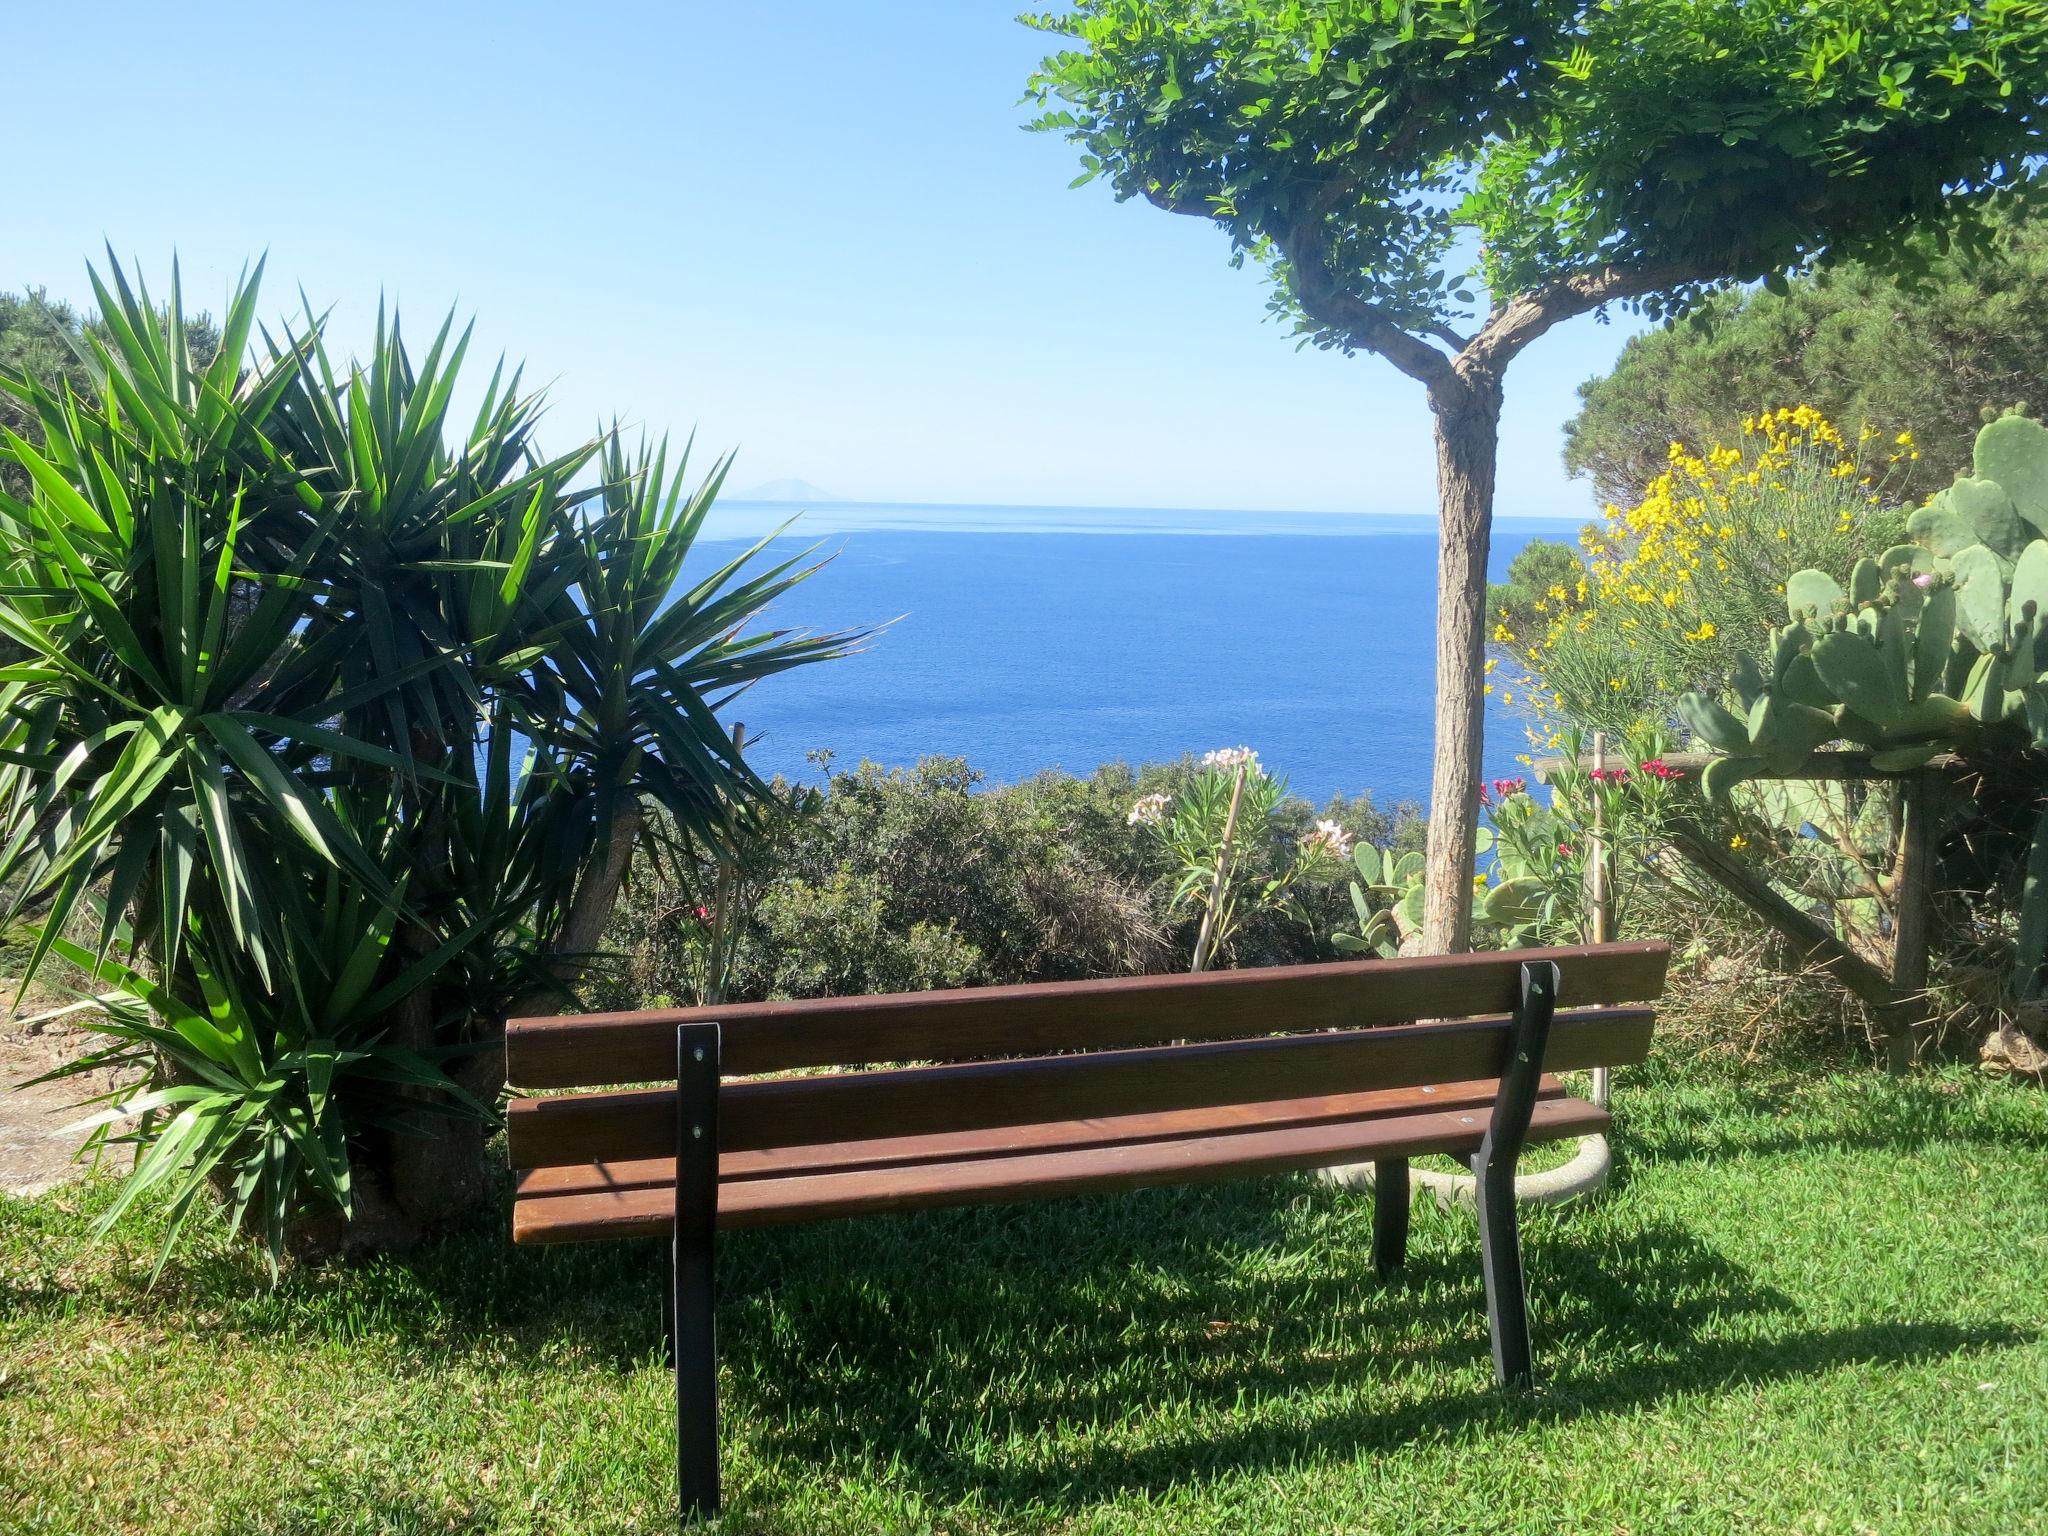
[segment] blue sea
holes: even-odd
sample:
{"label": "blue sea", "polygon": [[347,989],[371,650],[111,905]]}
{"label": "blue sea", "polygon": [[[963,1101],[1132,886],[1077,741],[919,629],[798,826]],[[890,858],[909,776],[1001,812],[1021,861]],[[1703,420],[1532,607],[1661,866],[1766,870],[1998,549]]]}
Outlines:
{"label": "blue sea", "polygon": [[[1436,537],[1434,516],[1303,514],[1110,509],[721,503],[693,564],[701,570],[802,512],[776,548],[793,550],[819,540],[831,563],[772,610],[775,624],[817,629],[887,624],[858,655],[765,680],[726,713],[762,739],[751,757],[761,770],[816,781],[809,753],[829,750],[835,767],[908,764],[930,754],[959,755],[1000,783],[1055,767],[1085,775],[1105,761],[1138,763],[1245,743],[1310,800],[1369,790],[1378,803],[1427,800],[1431,763]],[[1573,537],[1574,520],[1497,518],[1491,558],[1495,580],[1528,539]],[[1496,707],[1485,733],[1489,776],[1512,774],[1529,745],[1522,719]]]}

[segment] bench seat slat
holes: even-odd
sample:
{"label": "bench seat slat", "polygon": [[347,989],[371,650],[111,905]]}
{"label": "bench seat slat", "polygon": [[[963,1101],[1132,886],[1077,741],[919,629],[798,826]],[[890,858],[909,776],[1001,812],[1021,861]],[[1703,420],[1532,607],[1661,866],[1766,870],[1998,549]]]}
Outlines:
{"label": "bench seat slat", "polygon": [[1662,993],[1669,946],[1650,942],[1377,960],[825,999],[728,1004],[701,1008],[512,1020],[506,1034],[508,1082],[528,1089],[557,1089],[672,1078],[675,1031],[684,1022],[719,1022],[724,1072],[738,1076],[805,1068],[1138,1047],[1174,1041],[1233,1039],[1285,1030],[1351,1029],[1504,1013],[1516,1006],[1521,964],[1556,960],[1561,966],[1560,1008],[1649,1003]]}
{"label": "bench seat slat", "polygon": [[[734,1151],[985,1128],[1297,1098],[1314,1093],[1374,1091],[1497,1076],[1505,1065],[1511,1024],[1505,1019],[1487,1019],[987,1062],[728,1082],[719,1089],[720,1150]],[[514,1100],[507,1109],[508,1150],[515,1169],[670,1156],[676,1140],[676,1099],[672,1087]],[[1648,1009],[1611,1009],[1557,1015],[1544,1064],[1553,1071],[1636,1064],[1647,1056],[1654,1016]]]}
{"label": "bench seat slat", "polygon": [[[1489,1117],[1475,1108],[1197,1136],[1168,1137],[1076,1149],[720,1181],[720,1227],[750,1227],[931,1207],[1039,1199],[1311,1169],[1358,1161],[1435,1153],[1468,1155],[1479,1148]],[[651,1185],[589,1193],[527,1196],[514,1202],[514,1241],[538,1244],[668,1235],[674,1227],[673,1186]],[[1574,1097],[1541,1100],[1534,1108],[1528,1139],[1533,1142],[1604,1132],[1610,1122],[1607,1112]]]}
{"label": "bench seat slat", "polygon": [[[720,1158],[720,1178],[726,1181],[1013,1155],[1029,1151],[1075,1150],[1164,1137],[1210,1135],[1447,1110],[1490,1112],[1498,1085],[1495,1079],[1365,1093],[1319,1095],[1297,1099],[947,1133],[885,1137],[827,1144],[726,1152]],[[530,1169],[517,1176],[520,1197],[567,1195],[674,1184],[674,1158],[650,1158]],[[1560,1079],[1546,1074],[1539,1085],[1539,1099],[1557,1098],[1567,1091]]]}

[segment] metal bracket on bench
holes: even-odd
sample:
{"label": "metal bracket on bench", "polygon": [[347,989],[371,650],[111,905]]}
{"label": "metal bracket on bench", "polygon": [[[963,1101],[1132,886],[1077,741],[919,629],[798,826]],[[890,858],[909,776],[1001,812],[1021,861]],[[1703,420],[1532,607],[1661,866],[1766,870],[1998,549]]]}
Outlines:
{"label": "metal bracket on bench", "polygon": [[1490,1332],[1497,1379],[1504,1386],[1526,1386],[1532,1378],[1532,1359],[1515,1202],[1515,1168],[1527,1134],[1539,1085],[1560,981],[1557,965],[1549,962],[1525,962],[1521,968],[1520,999],[1513,1022],[1508,1058],[1501,1078],[1488,1131],[1473,1161]]}
{"label": "metal bracket on bench", "polygon": [[718,1185],[718,1100],[721,1042],[718,1024],[682,1024],[677,1031],[677,1142],[671,1308],[671,1343],[677,1398],[677,1475],[682,1519],[716,1516],[720,1506],[714,1282],[715,1233]]}

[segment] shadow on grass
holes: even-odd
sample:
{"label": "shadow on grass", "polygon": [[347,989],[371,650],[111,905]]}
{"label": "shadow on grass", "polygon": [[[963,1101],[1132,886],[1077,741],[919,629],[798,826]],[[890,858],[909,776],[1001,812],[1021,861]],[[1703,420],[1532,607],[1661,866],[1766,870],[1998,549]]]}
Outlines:
{"label": "shadow on grass", "polygon": [[[898,1482],[934,1500],[1073,1510],[1114,1493],[1444,1439],[1467,1429],[1616,1413],[1675,1395],[2012,1346],[2039,1336],[2016,1327],[1964,1327],[1935,1318],[1817,1329],[1791,1297],[1668,1221],[1638,1222],[1613,1205],[1577,1218],[1542,1213],[1527,1223],[1529,1279],[1542,1390],[1509,1398],[1492,1389],[1477,1241],[1469,1215],[1419,1211],[1410,1265],[1390,1280],[1370,1270],[1370,1200],[1305,1179],[1262,1181],[734,1234],[722,1245],[720,1326],[730,1444],[743,1440],[756,1463],[802,1467],[801,1477]],[[254,1294],[235,1249],[194,1256],[152,1293],[123,1291],[116,1304],[167,1315],[226,1307],[237,1330],[346,1339],[399,1353],[467,1354],[587,1372],[598,1395],[609,1376],[656,1367],[666,1245],[649,1242],[516,1250],[501,1212],[404,1263],[384,1261],[290,1277],[274,1295]]]}
{"label": "shadow on grass", "polygon": [[[1115,1273],[1088,1280],[1047,1254],[1026,1274],[987,1273],[890,1254],[807,1277],[800,1298],[777,1287],[729,1297],[724,1335],[734,1422],[751,1425],[758,1456],[832,1467],[830,1475],[910,1480],[929,1498],[1070,1509],[1126,1490],[1157,1491],[1189,1479],[1401,1447],[1468,1428],[1613,1413],[1682,1393],[2014,1345],[2037,1336],[2019,1329],[1922,1322],[1815,1329],[1804,1325],[1796,1303],[1676,1229],[1660,1225],[1588,1248],[1557,1232],[1531,1247],[1530,1277],[1542,1389],[1508,1396],[1492,1388],[1476,1242],[1467,1234],[1382,1282],[1353,1254],[1317,1253],[1315,1263],[1273,1270],[1194,1242],[1126,1252]],[[1126,1426],[1150,1413],[1153,1424],[1135,1447]],[[1285,1425],[1262,1422],[1261,1401],[1284,1408]],[[1378,1379],[1388,1384],[1361,1403],[1353,1385]]]}

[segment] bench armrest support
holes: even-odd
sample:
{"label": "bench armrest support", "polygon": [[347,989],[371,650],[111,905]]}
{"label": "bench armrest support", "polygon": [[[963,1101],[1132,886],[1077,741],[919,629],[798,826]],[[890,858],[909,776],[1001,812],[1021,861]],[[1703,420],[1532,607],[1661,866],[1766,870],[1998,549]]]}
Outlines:
{"label": "bench armrest support", "polygon": [[1487,1135],[1473,1161],[1491,1339],[1497,1379],[1503,1386],[1525,1386],[1533,1376],[1526,1297],[1520,1254],[1514,1190],[1516,1165],[1526,1137],[1542,1072],[1560,978],[1555,962],[1529,962],[1521,967],[1520,992],[1508,1054]]}

